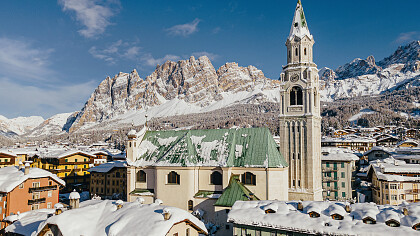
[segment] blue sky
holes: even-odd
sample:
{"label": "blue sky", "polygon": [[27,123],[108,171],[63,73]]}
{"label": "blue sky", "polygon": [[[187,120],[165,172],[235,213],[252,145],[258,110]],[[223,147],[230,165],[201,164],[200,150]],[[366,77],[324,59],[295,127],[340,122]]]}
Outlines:
{"label": "blue sky", "polygon": [[[262,70],[268,78],[277,79],[286,60],[284,43],[289,33],[296,0],[246,1],[191,1],[63,0],[56,1],[4,0],[0,2],[0,107],[0,114],[10,118],[21,116],[39,115],[45,118],[58,113],[80,110],[97,85],[107,76],[113,76],[121,71],[129,72],[136,68],[142,78],[150,74],[158,64],[168,60],[186,59],[192,56],[208,55],[216,69],[225,63],[235,61],[242,66],[253,65]],[[400,45],[415,40],[420,40],[420,0],[393,1],[389,0],[374,1],[358,0],[349,1],[325,0],[302,0],[309,28],[315,39],[314,59],[319,68],[326,66],[334,69],[358,57],[363,58],[373,54],[378,61],[389,55]]]}

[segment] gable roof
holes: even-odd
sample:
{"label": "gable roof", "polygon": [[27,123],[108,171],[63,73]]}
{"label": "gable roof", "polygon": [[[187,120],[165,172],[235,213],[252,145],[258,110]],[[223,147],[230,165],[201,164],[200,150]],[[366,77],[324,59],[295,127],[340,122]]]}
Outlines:
{"label": "gable roof", "polygon": [[13,166],[8,167],[0,168],[0,192],[9,192],[19,185],[24,182],[28,179],[33,179],[38,178],[49,177],[53,179],[61,185],[65,186],[65,182],[61,179],[57,177],[58,176],[50,172],[42,169],[36,168],[30,168],[28,174],[24,175],[24,169],[19,169],[19,167]]}
{"label": "gable roof", "polygon": [[[236,201],[246,201],[250,200],[250,195],[252,192],[242,184],[239,180],[239,176],[237,175],[232,175],[228,186],[224,191],[223,193],[214,204],[216,206],[224,206],[229,207],[233,206]],[[259,200],[258,196],[253,195],[255,200]]]}
{"label": "gable roof", "polygon": [[129,165],[142,166],[210,166],[233,167],[288,167],[287,163],[278,150],[275,142],[270,132],[267,128],[243,128],[241,129],[211,129],[207,130],[153,131],[147,131],[144,136],[138,148],[139,154],[136,161]]}

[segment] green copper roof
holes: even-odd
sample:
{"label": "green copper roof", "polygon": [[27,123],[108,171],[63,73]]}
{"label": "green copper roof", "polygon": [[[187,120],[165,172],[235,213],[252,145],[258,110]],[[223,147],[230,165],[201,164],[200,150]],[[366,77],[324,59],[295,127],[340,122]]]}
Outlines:
{"label": "green copper roof", "polygon": [[[251,196],[250,198],[251,191],[242,184],[239,180],[239,176],[237,175],[232,175],[228,186],[223,193],[214,204],[216,206],[220,206],[231,207],[237,201],[246,201],[250,200]],[[261,200],[256,196],[254,195],[253,199],[257,200]]]}
{"label": "green copper roof", "polygon": [[143,166],[151,165],[170,166],[210,166],[233,167],[286,167],[287,163],[278,150],[275,142],[270,132],[267,128],[243,128],[241,129],[222,129],[202,130],[160,131],[147,131],[139,147],[140,153],[134,165]]}

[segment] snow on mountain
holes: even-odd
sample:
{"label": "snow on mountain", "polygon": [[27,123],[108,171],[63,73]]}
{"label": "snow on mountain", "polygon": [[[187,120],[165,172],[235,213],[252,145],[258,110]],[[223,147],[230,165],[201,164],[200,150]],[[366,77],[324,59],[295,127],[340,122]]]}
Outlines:
{"label": "snow on mountain", "polygon": [[[150,117],[158,117],[205,112],[214,110],[236,104],[257,103],[267,101],[275,102],[279,101],[279,82],[266,78],[262,71],[252,66],[244,67],[239,67],[237,63],[226,63],[216,71],[208,58],[204,56],[198,59],[192,58],[175,62],[169,61],[157,66],[155,71],[145,79],[141,79],[135,70],[130,73],[120,73],[113,78],[109,77],[102,81],[86,103],[83,109],[79,112],[71,125],[70,131],[75,131],[79,129],[87,129],[100,124],[112,124],[111,126],[133,123],[137,125],[145,123],[145,113]],[[100,125],[101,128],[111,128],[105,125]]]}
{"label": "snow on mountain", "polygon": [[11,119],[9,119],[5,117],[0,115],[0,130],[3,134],[7,134],[11,135],[14,133],[18,135],[21,135],[33,129],[43,122],[44,120],[43,118],[39,116],[23,117],[19,117]]}
{"label": "snow on mountain", "polygon": [[25,136],[32,137],[34,137],[46,135],[53,135],[60,134],[66,132],[63,128],[67,122],[68,118],[72,116],[74,112],[70,113],[63,113],[55,115],[47,119],[40,124],[29,132],[25,134]]}
{"label": "snow on mountain", "polygon": [[420,86],[420,41],[414,41],[404,46],[401,46],[390,56],[376,63],[373,56],[369,56],[366,60],[360,59],[356,59],[351,62],[339,67],[334,71],[328,68],[324,68],[320,70],[321,98],[324,101],[331,101],[340,98],[379,94],[388,90],[401,89],[413,86]]}

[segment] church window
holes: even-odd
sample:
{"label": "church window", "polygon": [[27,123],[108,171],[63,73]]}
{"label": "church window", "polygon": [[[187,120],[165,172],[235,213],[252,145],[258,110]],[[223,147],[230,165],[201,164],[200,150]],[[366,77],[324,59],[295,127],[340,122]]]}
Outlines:
{"label": "church window", "polygon": [[295,56],[298,56],[298,48],[295,48]]}
{"label": "church window", "polygon": [[288,58],[291,59],[291,53],[289,49],[288,54]]}
{"label": "church window", "polygon": [[299,179],[298,181],[298,187],[302,186],[301,185],[301,183]]}
{"label": "church window", "polygon": [[176,171],[171,171],[168,175],[168,184],[178,184],[179,186],[180,182],[180,175],[175,172]]}
{"label": "church window", "polygon": [[216,171],[214,171],[211,175],[211,184],[218,185],[222,185],[222,174],[220,172]]}
{"label": "church window", "polygon": [[315,91],[314,94],[314,105],[317,106],[317,95]]}
{"label": "church window", "polygon": [[308,49],[304,48],[304,53],[305,57],[307,54],[307,50]]}
{"label": "church window", "polygon": [[296,86],[292,88],[290,92],[290,105],[303,105],[303,96],[302,89],[300,87]]}
{"label": "church window", "polygon": [[299,152],[298,154],[298,158],[300,161],[301,157],[301,154]]}
{"label": "church window", "polygon": [[146,173],[142,170],[141,170],[137,172],[137,182],[140,182],[145,183],[146,181]]}
{"label": "church window", "polygon": [[242,182],[245,184],[252,185],[256,185],[256,175],[253,174],[249,172],[244,172],[246,173],[242,174]]}

